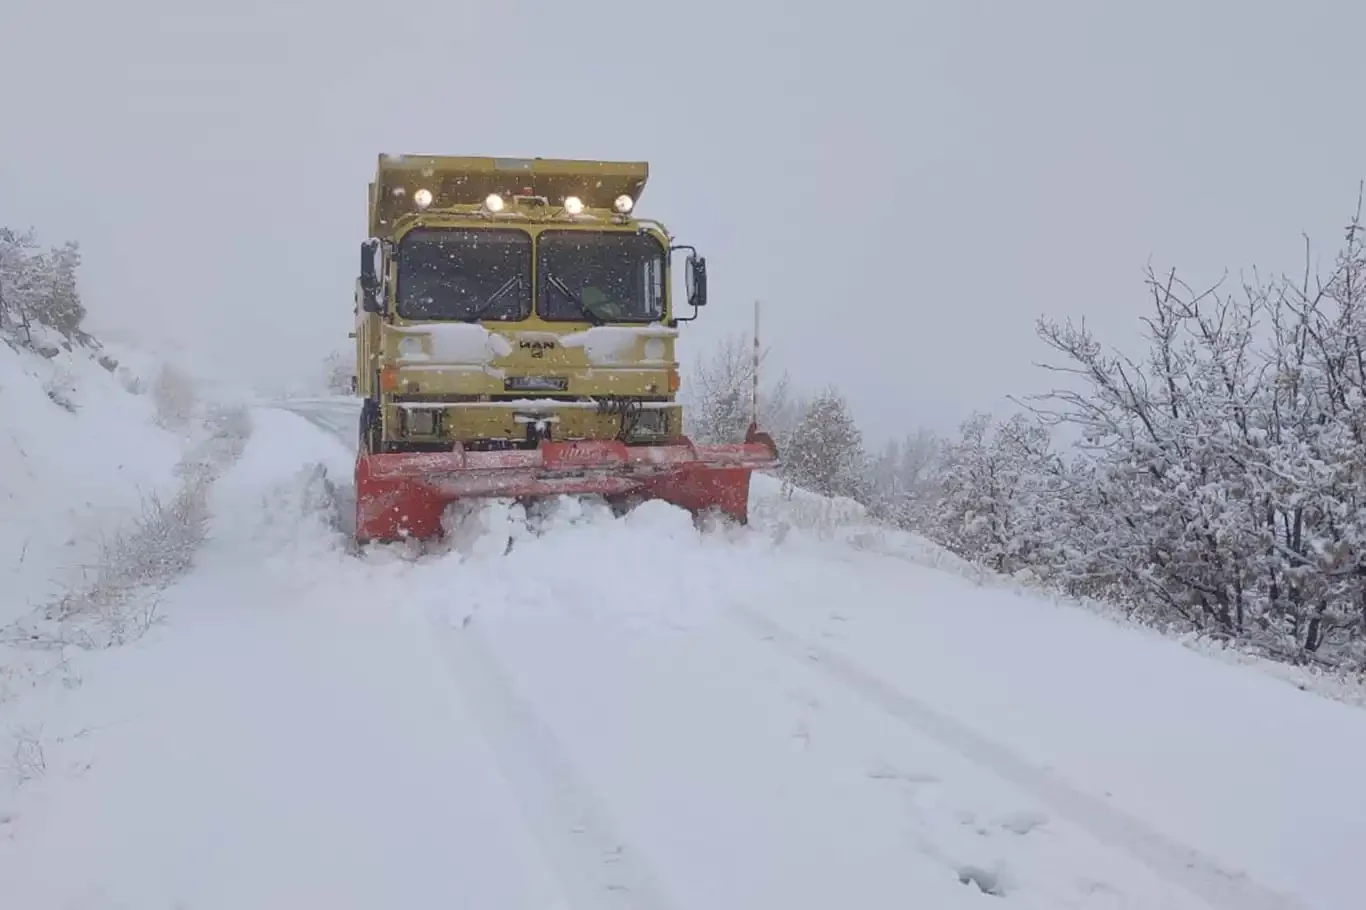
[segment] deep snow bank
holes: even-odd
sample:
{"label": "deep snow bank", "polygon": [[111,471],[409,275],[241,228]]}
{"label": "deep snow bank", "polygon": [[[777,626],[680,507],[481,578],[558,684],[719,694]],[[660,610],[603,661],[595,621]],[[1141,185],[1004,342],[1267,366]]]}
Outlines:
{"label": "deep snow bank", "polygon": [[158,426],[158,399],[151,392],[156,378],[120,366],[110,370],[85,349],[59,350],[51,359],[0,342],[0,626],[63,593],[98,563],[102,544],[137,517],[150,496],[167,495],[175,487],[175,468],[185,447],[185,440],[170,427]]}
{"label": "deep snow bank", "polygon": [[417,906],[551,908],[565,906],[519,818],[516,804],[440,665],[423,659],[422,644],[390,600],[402,592],[366,585],[362,567],[345,554],[327,479],[318,467],[340,462],[316,429],[288,414],[263,410],[245,451],[211,488],[209,533],[195,569],[166,594],[167,622],[133,647],[86,654],[79,687],[50,686],[0,710],[0,720],[10,719],[16,765],[8,777],[0,759],[0,906],[38,909],[63,907],[333,907]]}
{"label": "deep snow bank", "polygon": [[[256,413],[252,444],[213,490],[211,535],[196,571],[170,593],[171,622],[136,648],[95,655],[78,689],[51,687],[22,704],[24,779],[9,800],[0,792],[0,895],[27,908],[73,905],[224,907],[425,905],[673,910],[707,906],[774,906],[810,910],[846,903],[969,908],[1002,888],[1021,909],[1081,906],[1095,879],[1137,906],[1196,908],[1121,852],[1091,843],[1085,832],[1027,809],[1030,802],[921,735],[911,734],[767,646],[729,617],[735,604],[791,601],[784,548],[748,531],[698,534],[686,513],[654,502],[617,521],[605,508],[565,499],[525,519],[504,503],[468,511],[448,545],[416,558],[406,547],[376,547],[359,558],[348,554],[328,473],[350,467],[345,449],[292,415]],[[848,583],[842,553],[819,563]]]}
{"label": "deep snow bank", "polygon": [[1211,659],[1251,668],[1303,690],[1360,707],[1366,707],[1366,677],[1313,666],[1298,666],[1256,655],[1240,649],[1237,643],[1213,639],[1196,633],[1161,630],[1130,619],[1122,608],[1105,602],[1062,595],[1025,570],[1016,576],[1003,575],[959,556],[926,537],[891,527],[871,517],[864,506],[848,498],[830,498],[786,484],[773,476],[754,475],[750,501],[752,524],[779,539],[792,532],[811,541],[837,542],[853,549],[896,558],[919,566],[941,570],[985,588],[1007,591],[1035,600],[1045,600],[1066,611],[1083,611],[1103,618],[1138,635],[1178,643]]}
{"label": "deep snow bank", "polygon": [[[760,476],[752,489],[753,527],[698,533],[681,511],[653,502],[616,521],[596,505],[564,499],[527,515],[507,503],[468,508],[447,545],[416,559],[402,547],[372,548],[360,559],[347,558],[314,465],[324,464],[341,492],[350,473],[349,454],[309,428],[270,418],[271,443],[243,465],[280,477],[284,450],[297,467],[251,510],[245,496],[235,497],[243,549],[255,542],[289,601],[361,599],[409,620],[417,610],[451,632],[452,662],[466,689],[498,691],[502,671],[549,730],[532,738],[489,707],[491,730],[514,756],[538,741],[556,742],[679,896],[715,905],[744,892],[760,905],[814,906],[854,894],[865,902],[885,901],[900,889],[947,907],[963,892],[934,885],[936,863],[948,874],[980,872],[1024,906],[1084,906],[1104,892],[1132,906],[1183,906],[1176,881],[1218,895],[1212,906],[1285,907],[1254,882],[1302,897],[1308,906],[1348,906],[1354,886],[1346,858],[1365,833],[1366,790],[1352,783],[1348,757],[1366,748],[1366,720],[1359,712],[1292,689],[1247,667],[1226,667],[1165,638],[984,572],[922,538],[876,525],[855,502],[828,500]],[[906,857],[918,884],[894,870],[902,823],[878,789],[891,780],[918,791],[936,807],[909,820],[923,851]],[[909,729],[912,747],[891,745],[878,709]],[[1297,774],[1335,783],[1312,798],[1285,782]],[[776,868],[805,869],[780,889],[764,876]],[[545,773],[517,766],[531,786]],[[461,641],[481,636],[483,653]],[[1316,832],[1288,841],[1284,831]]]}
{"label": "deep snow bank", "polygon": [[[569,499],[524,517],[505,503],[467,511],[449,542],[423,554],[395,545],[351,555],[341,521],[352,459],[343,441],[289,413],[259,411],[251,446],[213,489],[211,531],[196,569],[167,598],[172,622],[137,648],[95,656],[79,689],[50,688],[21,707],[45,729],[18,743],[31,777],[0,810],[0,878],[24,907],[66,906],[83,897],[140,906],[375,905],[381,903],[538,907],[890,906],[1139,907],[1214,908],[1354,907],[1359,895],[1350,856],[1365,835],[1366,793],[1350,762],[1366,748],[1363,714],[1037,596],[927,568],[932,549],[864,524],[857,512],[756,483],[754,527],[699,533],[682,512],[654,502],[623,518]],[[1298,895],[1299,903],[1279,901],[1266,887]]]}
{"label": "deep snow bank", "polygon": [[[41,353],[0,341],[0,709],[45,683],[81,684],[81,666],[91,651],[136,640],[160,619],[157,591],[190,568],[205,534],[208,493],[217,474],[235,458],[250,431],[243,409],[233,404],[231,390],[209,387],[171,363],[135,350],[35,344]],[[0,710],[0,750],[10,731]]]}

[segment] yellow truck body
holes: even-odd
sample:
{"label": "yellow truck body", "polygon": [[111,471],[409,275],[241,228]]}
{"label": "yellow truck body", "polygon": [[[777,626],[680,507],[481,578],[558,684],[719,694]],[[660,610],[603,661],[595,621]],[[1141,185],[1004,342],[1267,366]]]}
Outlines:
{"label": "yellow truck body", "polygon": [[[456,499],[487,496],[532,497],[593,492],[613,499],[664,498],[697,512],[714,509],[744,522],[750,470],[777,463],[771,439],[754,428],[744,444],[696,447],[684,436],[676,342],[680,324],[695,318],[707,299],[705,260],[690,246],[676,246],[662,224],[635,214],[650,172],[645,162],[381,154],[368,194],[368,239],[363,242],[355,298],[356,391],[362,400],[357,459],[357,536],[363,540],[439,536],[439,511]],[[674,253],[688,252],[684,265],[688,316],[677,316],[673,291]]]}

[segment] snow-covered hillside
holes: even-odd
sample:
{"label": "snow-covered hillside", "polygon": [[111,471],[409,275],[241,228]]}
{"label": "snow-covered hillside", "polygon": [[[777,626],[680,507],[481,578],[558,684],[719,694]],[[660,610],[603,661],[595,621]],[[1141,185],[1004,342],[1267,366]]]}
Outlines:
{"label": "snow-covered hillside", "polygon": [[204,532],[208,492],[213,480],[244,442],[247,431],[245,407],[172,365],[135,350],[112,350],[87,337],[76,342],[40,328],[22,338],[0,335],[0,552],[0,706],[45,682],[77,683],[78,653],[136,640],[158,619],[158,591],[190,568]]}
{"label": "snow-covered hillside", "polygon": [[58,597],[100,561],[101,545],[137,518],[148,498],[170,495],[176,486],[175,469],[184,449],[176,433],[156,425],[157,405],[151,394],[134,394],[130,389],[146,388],[150,379],[119,365],[108,370],[86,349],[57,349],[52,359],[0,342],[0,535],[0,623],[11,621],[22,612]]}
{"label": "snow-covered hillside", "polygon": [[[292,907],[705,908],[952,907],[1351,908],[1360,905],[1354,862],[1366,835],[1366,782],[1355,767],[1366,750],[1366,711],[1084,610],[990,581],[921,539],[875,527],[858,508],[756,480],[751,528],[698,531],[681,511],[651,503],[622,518],[569,499],[530,517],[507,505],[471,509],[448,544],[418,555],[394,546],[353,553],[345,533],[354,426],[348,402],[319,400],[256,408],[227,424],[203,408],[182,436],[158,428],[145,400],[89,374],[75,415],[40,397],[45,366],[12,358],[5,368],[25,376],[24,422],[5,421],[17,450],[39,452],[31,429],[62,420],[67,439],[94,439],[120,407],[119,446],[85,446],[111,528],[137,514],[139,483],[175,490],[175,464],[200,451],[204,523],[189,559],[137,596],[156,597],[158,621],[123,647],[60,649],[61,672],[35,677],[0,704],[0,907]],[[43,540],[91,540],[76,487],[50,481],[43,501],[65,518]],[[16,528],[36,518],[37,483],[4,487],[26,498]],[[29,466],[35,477],[60,478],[51,453]],[[139,481],[117,484],[118,452]],[[245,445],[203,449],[204,440],[245,438]]]}

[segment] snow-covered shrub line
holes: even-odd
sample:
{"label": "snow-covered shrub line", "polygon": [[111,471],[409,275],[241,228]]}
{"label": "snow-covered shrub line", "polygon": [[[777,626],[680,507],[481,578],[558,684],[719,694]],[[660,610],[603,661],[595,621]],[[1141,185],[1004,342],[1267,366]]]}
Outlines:
{"label": "snow-covered shrub line", "polygon": [[1339,667],[1292,663],[1287,655],[1262,653],[1254,643],[1186,629],[1174,622],[1165,622],[1119,600],[1073,595],[1060,591],[1046,578],[1027,568],[1008,574],[958,555],[939,543],[874,517],[854,500],[819,496],[773,478],[755,474],[751,524],[780,541],[794,531],[825,541],[839,541],[852,549],[900,559],[957,576],[976,585],[1046,600],[1059,606],[1083,610],[1130,629],[1170,640],[1200,653],[1228,663],[1251,666],[1302,689],[1354,706],[1366,707],[1366,676]]}
{"label": "snow-covered shrub line", "polygon": [[[129,526],[102,542],[99,558],[84,580],[42,609],[0,631],[0,644],[30,650],[57,650],[69,646],[91,649],[126,643],[143,635],[158,619],[157,593],[189,568],[207,531],[209,491],[218,475],[239,457],[252,428],[246,410],[236,409],[210,414],[206,437],[188,452],[178,467],[180,485],[169,499],[154,493],[143,497],[140,515]],[[42,674],[32,665],[24,672],[16,661],[3,667],[6,685],[0,687],[0,702],[22,677],[34,678]]]}
{"label": "snow-covered shrub line", "polygon": [[[208,517],[208,492],[215,478],[241,454],[251,427],[246,411],[234,410],[211,416],[209,437],[188,453],[179,468],[181,483],[173,498],[166,502],[154,494],[144,498],[142,514],[133,525],[104,544],[96,577],[87,588],[69,592],[46,611],[49,618],[62,621],[78,615],[98,616],[114,642],[124,639],[129,604],[137,600],[139,592],[160,588],[190,567],[194,555],[205,536]],[[144,612],[134,609],[136,617]]]}

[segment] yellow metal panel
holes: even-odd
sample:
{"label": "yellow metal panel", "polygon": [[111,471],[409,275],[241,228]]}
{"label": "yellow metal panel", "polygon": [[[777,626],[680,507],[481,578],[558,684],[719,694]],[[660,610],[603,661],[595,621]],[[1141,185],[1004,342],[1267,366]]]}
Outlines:
{"label": "yellow metal panel", "polygon": [[[383,326],[383,361],[399,366],[399,393],[480,395],[504,393],[506,377],[524,376],[565,378],[568,386],[557,393],[590,396],[619,395],[656,396],[672,395],[669,378],[679,371],[674,349],[676,330],[639,327],[644,333],[617,346],[613,363],[595,362],[586,347],[573,344],[581,335],[578,327],[530,320],[505,329],[489,331],[505,340],[510,353],[499,356],[489,351],[481,358],[462,363],[435,356],[439,351],[435,337],[423,334],[424,324]],[[403,359],[398,351],[401,340],[416,336],[425,350],[415,358]],[[453,323],[432,327],[438,333]]]}
{"label": "yellow metal panel", "polygon": [[489,194],[498,193],[510,201],[513,195],[544,196],[550,204],[558,207],[566,196],[577,195],[589,208],[609,208],[618,195],[626,194],[638,201],[648,179],[648,163],[587,160],[414,155],[380,155],[378,162],[371,212],[371,231],[374,235],[391,228],[399,217],[414,211],[413,194],[419,189],[427,189],[434,195],[430,209],[480,205]]}
{"label": "yellow metal panel", "polygon": [[[416,441],[471,441],[493,439],[524,440],[527,432],[526,424],[518,421],[516,416],[538,413],[535,408],[491,404],[487,406],[456,406],[442,410],[442,431],[439,437],[406,437]],[[562,440],[581,439],[613,439],[621,432],[621,419],[619,415],[599,412],[590,408],[556,408],[552,432],[554,438]],[[670,437],[681,435],[682,415],[681,406],[673,405],[665,409]],[[398,435],[400,404],[390,404],[385,407],[385,420],[391,434]]]}

